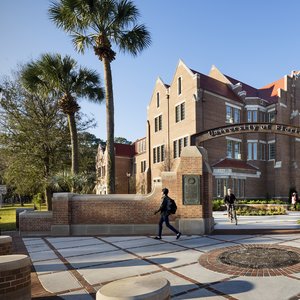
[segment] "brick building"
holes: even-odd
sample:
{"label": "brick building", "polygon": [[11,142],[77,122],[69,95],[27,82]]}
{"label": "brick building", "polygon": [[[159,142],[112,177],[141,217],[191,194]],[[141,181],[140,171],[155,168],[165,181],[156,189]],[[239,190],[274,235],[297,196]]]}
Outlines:
{"label": "brick building", "polygon": [[[146,193],[150,191],[153,182],[159,182],[163,171],[171,171],[177,168],[180,155],[183,148],[194,143],[207,149],[209,162],[213,172],[213,194],[214,198],[223,197],[225,189],[231,187],[239,198],[287,198],[291,189],[299,189],[300,185],[300,138],[284,134],[284,130],[276,132],[256,130],[243,132],[241,130],[232,134],[201,142],[197,141],[199,133],[229,125],[239,124],[245,126],[249,123],[255,129],[259,124],[263,127],[272,124],[281,124],[298,127],[300,120],[299,114],[300,108],[300,82],[298,78],[299,72],[293,72],[274,82],[258,89],[222,73],[213,65],[209,74],[205,75],[189,68],[180,60],[170,85],[164,83],[159,77],[156,82],[147,111],[146,137],[136,141],[131,147],[131,155],[118,155],[118,144],[116,148],[116,157],[119,157],[119,163],[116,163],[117,185],[117,193],[128,193],[128,180],[130,180],[130,193]],[[99,173],[99,166],[105,166],[105,156],[102,148],[102,156],[98,154],[97,165],[98,175],[97,193],[105,193],[104,171]],[[130,178],[125,178],[126,173],[130,174]]]}

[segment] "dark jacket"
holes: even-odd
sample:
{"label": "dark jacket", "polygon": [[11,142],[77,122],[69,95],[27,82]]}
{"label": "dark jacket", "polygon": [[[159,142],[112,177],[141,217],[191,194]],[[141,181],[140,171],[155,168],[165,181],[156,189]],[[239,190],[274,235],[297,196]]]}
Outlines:
{"label": "dark jacket", "polygon": [[168,202],[169,197],[166,195],[162,197],[162,201],[160,207],[157,212],[160,212],[160,214],[165,216],[168,215],[169,215],[168,209],[168,205],[169,201]]}
{"label": "dark jacket", "polygon": [[233,203],[237,200],[236,199],[235,195],[231,193],[230,195],[226,195],[224,199],[225,204],[235,204]]}

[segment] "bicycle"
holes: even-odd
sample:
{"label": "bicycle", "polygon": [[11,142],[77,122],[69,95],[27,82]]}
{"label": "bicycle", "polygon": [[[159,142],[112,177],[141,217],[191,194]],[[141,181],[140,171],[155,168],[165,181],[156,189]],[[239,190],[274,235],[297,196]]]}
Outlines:
{"label": "bicycle", "polygon": [[230,204],[228,204],[228,216],[230,220],[230,221],[232,224],[234,220],[235,221],[235,225],[239,224],[238,223],[236,211],[234,203]]}

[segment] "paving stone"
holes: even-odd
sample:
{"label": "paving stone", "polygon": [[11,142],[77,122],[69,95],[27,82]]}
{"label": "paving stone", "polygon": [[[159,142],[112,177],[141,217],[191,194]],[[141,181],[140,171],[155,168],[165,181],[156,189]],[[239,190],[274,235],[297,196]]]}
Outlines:
{"label": "paving stone", "polygon": [[91,300],[95,299],[86,291],[84,290],[77,290],[79,291],[68,292],[70,293],[59,294],[59,297],[65,300]]}
{"label": "paving stone", "polygon": [[157,271],[161,270],[158,267],[145,261],[138,259],[129,260],[116,263],[106,264],[77,270],[85,279],[91,285],[103,283],[128,277],[140,275]]}
{"label": "paving stone", "polygon": [[279,276],[275,277],[238,277],[234,279],[214,285],[213,288],[224,293],[241,300],[251,300],[255,299],[274,300],[278,300],[289,299],[294,296],[300,293],[300,287],[299,280],[290,278],[283,276]]}
{"label": "paving stone", "polygon": [[95,238],[90,238],[88,239],[71,239],[63,241],[55,242],[57,241],[48,239],[51,244],[57,249],[62,249],[67,248],[84,246],[91,245],[99,245],[99,246],[104,244],[105,243]]}
{"label": "paving stone", "polygon": [[62,256],[67,257],[77,256],[90,254],[95,253],[100,253],[102,252],[115,251],[119,249],[109,244],[102,243],[100,244],[95,244],[86,246],[74,247],[66,248],[62,248],[58,249],[58,251]]}
{"label": "paving stone", "polygon": [[52,274],[41,275],[40,274],[39,279],[44,288],[48,291],[52,293],[57,293],[66,291],[79,288],[82,287],[81,285],[73,275],[68,271],[62,271],[64,272],[50,273]]}
{"label": "paving stone", "polygon": [[112,251],[108,252],[98,253],[87,255],[83,255],[66,258],[69,263],[75,268],[83,268],[96,265],[106,264],[124,260],[135,259],[136,257],[126,252],[121,250],[116,250],[118,251]]}
{"label": "paving stone", "polygon": [[58,258],[56,254],[51,250],[47,250],[49,251],[36,252],[30,253],[30,255],[32,262],[41,261],[43,260],[56,259]]}
{"label": "paving stone", "polygon": [[202,253],[198,251],[196,251],[192,249],[189,249],[184,251],[174,252],[170,254],[169,253],[155,256],[150,256],[146,258],[150,260],[167,268],[172,268],[188,264],[194,263],[198,263],[199,258]]}
{"label": "paving stone", "polygon": [[168,243],[161,242],[160,244],[148,246],[133,248],[130,249],[130,252],[143,257],[149,256],[162,254],[163,253],[179,251],[186,249],[182,247],[177,245],[173,245]]}
{"label": "paving stone", "polygon": [[33,265],[35,269],[37,274],[40,275],[48,273],[58,272],[59,271],[64,271],[68,269],[60,259],[55,259],[53,260],[48,260],[36,262],[33,263]]}

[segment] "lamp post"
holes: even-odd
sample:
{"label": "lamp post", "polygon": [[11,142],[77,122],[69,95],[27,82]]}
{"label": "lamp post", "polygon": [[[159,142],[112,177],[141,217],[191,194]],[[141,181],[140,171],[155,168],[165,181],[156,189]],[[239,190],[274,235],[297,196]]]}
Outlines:
{"label": "lamp post", "polygon": [[131,173],[127,172],[126,175],[128,179],[128,193],[129,195],[130,187],[130,179]]}

